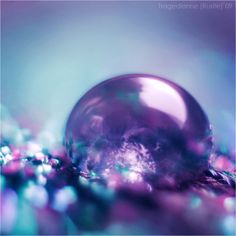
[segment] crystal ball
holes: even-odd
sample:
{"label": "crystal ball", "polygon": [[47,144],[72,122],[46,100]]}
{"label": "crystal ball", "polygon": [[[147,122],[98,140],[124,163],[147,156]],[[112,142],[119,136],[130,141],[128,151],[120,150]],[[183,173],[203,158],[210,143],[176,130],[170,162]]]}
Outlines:
{"label": "crystal ball", "polygon": [[212,134],[208,118],[199,104],[189,93],[178,85],[168,80],[156,76],[143,74],[129,74],[112,78],[100,83],[91,89],[77,102],[68,118],[65,130],[64,142],[69,156],[80,171],[90,177],[104,181],[111,187],[118,187],[124,184],[145,184],[151,189],[162,186],[175,187],[185,182],[192,180],[208,168],[208,158],[212,148]]}

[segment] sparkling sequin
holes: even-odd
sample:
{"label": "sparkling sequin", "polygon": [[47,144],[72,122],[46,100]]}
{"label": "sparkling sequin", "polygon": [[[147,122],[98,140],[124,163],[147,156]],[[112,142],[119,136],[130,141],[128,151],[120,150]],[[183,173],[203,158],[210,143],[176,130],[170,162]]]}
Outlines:
{"label": "sparkling sequin", "polygon": [[172,82],[155,76],[136,74],[132,74],[113,78],[99,84],[86,93],[75,106],[69,117],[66,127],[65,142],[69,155],[80,170],[90,175],[91,178],[97,178],[106,180],[108,184],[116,186],[124,183],[145,182],[160,185],[174,185],[178,182],[194,178],[200,172],[208,168],[208,158],[212,145],[210,125],[204,112],[195,99],[186,91]]}

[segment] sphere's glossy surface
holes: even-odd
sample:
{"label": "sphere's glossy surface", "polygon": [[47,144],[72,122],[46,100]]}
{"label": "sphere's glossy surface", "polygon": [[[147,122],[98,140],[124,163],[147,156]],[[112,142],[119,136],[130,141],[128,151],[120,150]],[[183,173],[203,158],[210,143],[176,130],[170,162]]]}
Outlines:
{"label": "sphere's glossy surface", "polygon": [[112,78],[97,85],[87,92],[78,102],[73,109],[67,122],[64,141],[70,156],[79,169],[89,175],[106,180],[109,186],[118,186],[124,183],[134,183],[145,182],[152,186],[169,185],[175,185],[180,182],[193,178],[200,172],[208,168],[208,157],[212,146],[210,125],[204,111],[191,95],[173,82],[155,76],[140,74],[131,74]]}

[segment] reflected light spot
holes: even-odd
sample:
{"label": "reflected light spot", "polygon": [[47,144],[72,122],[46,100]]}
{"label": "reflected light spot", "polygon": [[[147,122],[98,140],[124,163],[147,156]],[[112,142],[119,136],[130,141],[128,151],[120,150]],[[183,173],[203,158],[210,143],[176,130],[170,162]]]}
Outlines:
{"label": "reflected light spot", "polygon": [[149,106],[153,108],[157,109],[164,113],[169,114],[176,118],[182,124],[185,122],[187,117],[186,112],[186,108],[184,103],[180,95],[170,86],[163,82],[153,79],[151,79],[143,80],[143,77],[140,81],[143,87],[143,89],[140,94],[140,98]]}

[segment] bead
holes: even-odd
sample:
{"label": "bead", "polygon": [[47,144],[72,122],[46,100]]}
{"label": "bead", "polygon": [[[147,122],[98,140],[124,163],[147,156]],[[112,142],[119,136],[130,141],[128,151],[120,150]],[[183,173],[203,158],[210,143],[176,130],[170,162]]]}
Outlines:
{"label": "bead", "polygon": [[175,186],[179,183],[195,178],[199,173],[208,168],[208,159],[212,146],[211,128],[207,117],[197,101],[185,90],[173,82],[152,75],[136,74],[130,74],[112,78],[101,83],[91,89],[77,102],[70,115],[66,125],[64,141],[68,154],[79,170],[93,178],[104,179],[109,186],[116,187],[128,183],[146,183],[152,186]]}

